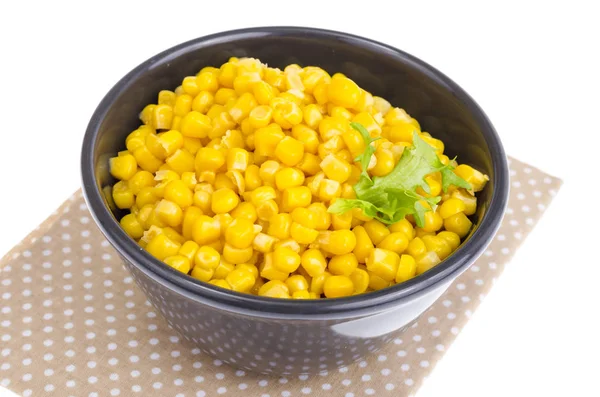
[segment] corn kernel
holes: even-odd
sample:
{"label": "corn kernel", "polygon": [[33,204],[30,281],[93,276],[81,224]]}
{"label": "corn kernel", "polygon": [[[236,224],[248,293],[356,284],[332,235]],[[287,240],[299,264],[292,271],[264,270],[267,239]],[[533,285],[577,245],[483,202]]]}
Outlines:
{"label": "corn kernel", "polygon": [[199,173],[203,171],[216,171],[225,164],[225,158],[224,154],[220,151],[213,148],[205,147],[199,150],[195,158],[195,170]]}
{"label": "corn kernel", "polygon": [[252,245],[252,243],[255,237],[255,231],[253,222],[249,221],[248,219],[242,218],[235,218],[229,225],[225,232],[225,241],[229,244],[236,248],[246,248]]}
{"label": "corn kernel", "polygon": [[329,84],[327,88],[327,97],[330,102],[336,105],[348,108],[354,107],[358,103],[361,94],[361,90],[355,82],[345,77],[338,77],[334,76]]}
{"label": "corn kernel", "polygon": [[351,171],[351,167],[349,163],[345,161],[340,159],[334,154],[329,154],[321,161],[320,166],[329,180],[330,179],[342,183],[346,181],[350,177]]}
{"label": "corn kernel", "polygon": [[384,238],[390,234],[390,230],[382,223],[376,220],[368,220],[364,225],[365,230],[368,234],[373,244],[378,245]]}
{"label": "corn kernel", "polygon": [[[199,266],[194,266],[190,274],[192,277],[201,281],[206,282],[212,281],[211,280],[214,275],[214,269],[210,269],[201,267]],[[228,285],[227,284],[228,289],[230,289]],[[219,281],[223,281],[225,280],[221,280]]]}
{"label": "corn kernel", "polygon": [[254,250],[264,253],[268,253],[268,252],[272,251],[274,245],[278,240],[278,239],[268,234],[262,233],[258,233],[255,237],[252,244]]}
{"label": "corn kernel", "polygon": [[356,269],[358,265],[358,261],[356,256],[352,253],[347,254],[335,256],[331,258],[328,265],[328,269],[331,274],[338,275],[350,276]]}
{"label": "corn kernel", "polygon": [[434,267],[442,261],[434,251],[430,251],[425,254],[421,256],[416,259],[416,274],[419,275],[429,270]]}
{"label": "corn kernel", "polygon": [[279,207],[275,200],[267,200],[260,203],[256,208],[257,214],[258,219],[269,222],[268,221],[275,215],[279,212]]}
{"label": "corn kernel", "polygon": [[156,206],[155,210],[158,217],[161,221],[170,226],[174,227],[180,225],[183,219],[183,213],[181,207],[175,203],[171,201],[163,199]]}
{"label": "corn kernel", "polygon": [[320,232],[316,242],[320,248],[334,255],[341,255],[349,253],[353,251],[356,245],[356,237],[352,231],[348,230],[337,230],[335,231],[328,231]]}
{"label": "corn kernel", "polygon": [[444,239],[449,245],[452,251],[456,250],[460,245],[461,241],[460,242],[460,238],[456,233],[448,231],[442,231],[437,234],[438,237]]}
{"label": "corn kernel", "polygon": [[284,281],[288,278],[289,274],[276,268],[274,264],[273,252],[268,252],[270,253],[265,254],[265,258],[263,262],[259,268],[261,277],[270,280],[275,280]]}
{"label": "corn kernel", "polygon": [[135,199],[134,195],[132,191],[129,187],[126,181],[121,181],[116,183],[113,187],[112,192],[112,197],[117,207],[121,209],[127,209],[132,207],[135,203]]}
{"label": "corn kernel", "polygon": [[161,160],[155,157],[144,144],[135,149],[133,155],[139,167],[143,169],[152,173],[156,172],[162,164]]}
{"label": "corn kernel", "polygon": [[311,192],[309,188],[305,186],[297,186],[295,187],[291,187],[284,190],[282,198],[282,210],[287,212],[291,211],[296,208],[301,207],[307,207],[311,202],[312,196]]}
{"label": "corn kernel", "polygon": [[229,273],[233,271],[235,269],[235,265],[231,263],[228,262],[222,258],[220,262],[214,271],[213,279],[225,279]]}
{"label": "corn kernel", "polygon": [[186,186],[185,182],[178,180],[174,180],[167,183],[164,192],[164,198],[171,201],[179,206],[180,208],[185,209],[193,204],[193,194],[191,190]]}
{"label": "corn kernel", "polygon": [[312,278],[310,287],[309,291],[319,296],[324,293],[323,292],[324,286],[326,281],[331,275],[329,272],[325,271],[317,275]]}
{"label": "corn kernel", "polygon": [[367,270],[377,275],[386,281],[390,281],[394,280],[398,269],[400,257],[397,253],[387,250],[379,248],[374,248],[371,252],[366,261]]}
{"label": "corn kernel", "polygon": [[130,154],[127,154],[123,156],[114,157],[109,160],[110,171],[111,175],[120,180],[128,180],[132,178],[136,173],[137,169],[137,162],[134,156]]}
{"label": "corn kernel", "polygon": [[309,244],[316,240],[319,234],[319,232],[313,228],[311,228],[304,226],[299,223],[293,222],[291,226],[290,233],[292,238],[296,241],[301,244]]}
{"label": "corn kernel", "polygon": [[205,71],[201,71],[196,77],[196,83],[197,87],[201,92],[206,91],[213,93],[216,92],[219,86],[217,75],[216,73],[212,72]]}
{"label": "corn kernel", "polygon": [[315,277],[319,275],[324,273],[327,267],[327,262],[322,252],[318,249],[308,249],[302,254],[301,259],[301,266],[311,277]]}
{"label": "corn kernel", "polygon": [[302,158],[304,154],[304,147],[303,143],[291,137],[286,136],[276,145],[275,150],[275,155],[282,163],[291,167],[297,164]]}
{"label": "corn kernel", "polygon": [[126,215],[120,220],[120,224],[124,231],[132,238],[137,240],[143,236],[144,231],[143,227],[138,220],[135,215],[130,213]]}
{"label": "corn kernel", "polygon": [[279,169],[275,175],[275,183],[278,190],[282,191],[288,188],[299,186],[303,185],[305,178],[303,172],[296,168],[287,167]]}
{"label": "corn kernel", "polygon": [[387,235],[376,247],[396,252],[397,254],[401,254],[408,248],[409,241],[405,234],[401,232],[395,232]]}
{"label": "corn kernel", "polygon": [[184,256],[180,255],[174,255],[164,259],[164,262],[171,267],[185,274],[187,274],[190,270],[190,262],[188,258]]}
{"label": "corn kernel", "polygon": [[340,197],[341,193],[341,186],[340,182],[330,179],[324,178],[319,185],[319,189],[318,196],[321,200],[326,201],[332,200],[332,199]]}
{"label": "corn kernel", "polygon": [[264,184],[274,186],[275,184],[275,177],[276,173],[280,170],[281,166],[277,161],[273,160],[268,160],[261,164],[259,174],[260,178]]}
{"label": "corn kernel", "polygon": [[327,277],[324,283],[323,288],[324,295],[328,298],[336,298],[345,297],[349,296],[353,294],[355,289],[352,280],[348,276],[342,275],[332,275],[334,276]]}
{"label": "corn kernel", "polygon": [[369,286],[369,275],[367,271],[363,269],[357,268],[349,276],[353,284],[354,288],[354,294],[361,294],[365,292]]}
{"label": "corn kernel", "polygon": [[243,292],[249,292],[252,287],[254,286],[256,279],[252,274],[245,270],[236,268],[227,275],[225,279],[234,291]]}
{"label": "corn kernel", "polygon": [[153,238],[149,241],[145,249],[149,253],[159,260],[163,260],[168,257],[176,255],[180,247],[180,244],[171,240],[164,234],[158,234]]}
{"label": "corn kernel", "polygon": [[426,247],[424,243],[421,238],[417,237],[416,237],[412,240],[411,240],[409,244],[406,252],[415,258],[422,256],[426,251]]}
{"label": "corn kernel", "polygon": [[452,192],[451,196],[460,200],[464,203],[465,207],[464,213],[469,216],[475,214],[477,206],[477,198],[464,191],[464,190],[460,189]]}
{"label": "corn kernel", "polygon": [[277,280],[271,280],[263,285],[258,291],[258,295],[261,296],[273,298],[290,298],[289,290],[287,286],[283,281]]}
{"label": "corn kernel", "polygon": [[271,124],[266,127],[258,128],[255,132],[255,138],[254,142],[255,146],[255,153],[262,156],[273,156],[277,145],[285,136],[281,128],[278,124]]}
{"label": "corn kernel", "polygon": [[181,134],[186,137],[197,138],[203,138],[207,137],[212,128],[211,120],[208,116],[196,111],[191,111],[182,118],[180,126]]}
{"label": "corn kernel", "polygon": [[460,212],[444,220],[444,226],[447,231],[453,232],[457,234],[460,238],[464,238],[469,232],[471,228],[472,223],[467,217],[464,213]]}
{"label": "corn kernel", "polygon": [[208,216],[204,215],[197,216],[197,218],[192,227],[192,236],[194,241],[200,245],[204,245],[215,241],[219,239],[221,232],[220,225],[218,221]]}
{"label": "corn kernel", "polygon": [[401,255],[397,273],[396,274],[395,279],[396,283],[404,282],[412,278],[416,275],[417,266],[414,257],[407,254]]}

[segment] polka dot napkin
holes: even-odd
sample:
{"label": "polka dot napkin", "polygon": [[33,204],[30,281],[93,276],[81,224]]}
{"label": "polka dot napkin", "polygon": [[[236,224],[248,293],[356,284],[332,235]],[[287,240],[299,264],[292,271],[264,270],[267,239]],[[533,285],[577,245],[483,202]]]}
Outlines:
{"label": "polka dot napkin", "polygon": [[159,396],[163,397],[219,396],[337,396],[354,397],[367,395],[388,396],[413,395],[490,289],[512,255],[533,227],[561,185],[561,181],[516,160],[511,160],[511,193],[508,209],[501,228],[489,248],[405,334],[365,360],[348,367],[311,377],[271,378],[234,369],[204,354],[180,338],[156,312],[124,269],[118,257],[93,223],[80,192],[73,196],[47,220],[0,261],[0,384],[23,396]]}

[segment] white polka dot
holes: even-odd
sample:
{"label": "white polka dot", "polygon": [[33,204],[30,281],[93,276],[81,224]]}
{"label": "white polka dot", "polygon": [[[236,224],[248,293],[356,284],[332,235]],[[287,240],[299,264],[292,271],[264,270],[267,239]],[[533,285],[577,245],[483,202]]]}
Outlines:
{"label": "white polka dot", "polygon": [[407,386],[411,386],[415,383],[414,382],[412,379],[408,378],[409,379],[405,379],[404,382]]}
{"label": "white polka dot", "polygon": [[445,300],[442,302],[443,306],[448,307],[452,305],[452,302],[449,300]]}
{"label": "white polka dot", "polygon": [[344,379],[342,382],[343,385],[346,386],[350,385],[351,384],[351,380],[349,379]]}
{"label": "white polka dot", "polygon": [[290,397],[291,395],[292,394],[288,391],[282,391],[281,394],[282,397]]}
{"label": "white polka dot", "polygon": [[50,384],[48,384],[44,386],[44,390],[47,392],[51,392],[55,389],[54,385]]}
{"label": "white polka dot", "polygon": [[133,385],[132,387],[132,391],[135,392],[140,392],[142,390],[141,386],[137,385]]}
{"label": "white polka dot", "polygon": [[130,362],[135,363],[139,361],[139,357],[135,355],[133,355],[129,357]]}
{"label": "white polka dot", "polygon": [[263,387],[267,386],[268,382],[267,380],[260,380],[258,383],[259,386]]}
{"label": "white polka dot", "polygon": [[425,360],[424,360],[420,362],[420,366],[424,368],[430,367],[429,366],[429,362]]}
{"label": "white polka dot", "polygon": [[75,387],[76,383],[76,382],[72,380],[68,380],[66,383],[66,386],[69,388]]}
{"label": "white polka dot", "polygon": [[245,383],[240,383],[238,386],[239,389],[241,390],[245,390],[247,388],[247,384]]}
{"label": "white polka dot", "polygon": [[456,327],[452,327],[451,329],[451,333],[455,335],[457,335],[459,333],[459,329]]}
{"label": "white polka dot", "polygon": [[200,383],[204,381],[204,377],[201,376],[197,376],[194,378],[195,382]]}
{"label": "white polka dot", "polygon": [[369,388],[365,390],[365,392],[367,395],[371,395],[375,394],[375,390],[371,388]]}
{"label": "white polka dot", "polygon": [[156,368],[152,368],[151,372],[155,375],[160,374],[161,372],[160,368],[154,367]]}
{"label": "white polka dot", "polygon": [[183,380],[178,378],[179,379],[175,379],[174,382],[174,384],[177,386],[181,386],[183,384]]}
{"label": "white polka dot", "polygon": [[89,383],[93,384],[97,382],[97,378],[94,376],[90,376],[88,379],[88,383]]}
{"label": "white polka dot", "polygon": [[395,388],[394,384],[390,383],[388,383],[385,385],[385,389],[389,391],[393,390]]}
{"label": "white polka dot", "polygon": [[115,388],[113,390],[112,388],[110,392],[111,396],[118,396],[120,394],[120,390]]}
{"label": "white polka dot", "polygon": [[350,392],[347,392],[344,397],[354,397],[354,393]]}
{"label": "white polka dot", "polygon": [[65,367],[65,370],[68,372],[72,372],[74,371],[76,367],[74,365],[70,364]]}
{"label": "white polka dot", "polygon": [[419,335],[415,335],[414,337],[413,335],[413,340],[416,342],[418,342],[422,340],[422,337]]}
{"label": "white polka dot", "polygon": [[217,393],[219,394],[223,394],[228,390],[224,387],[220,387],[217,389]]}
{"label": "white polka dot", "polygon": [[371,376],[367,374],[366,374],[362,376],[361,379],[363,381],[369,381],[371,380]]}
{"label": "white polka dot", "polygon": [[151,354],[150,357],[153,360],[158,360],[160,358],[160,354],[155,352]]}
{"label": "white polka dot", "polygon": [[400,368],[401,368],[402,371],[407,372],[410,368],[411,367],[407,364],[402,364]]}
{"label": "white polka dot", "polygon": [[220,380],[224,379],[225,375],[222,373],[217,373],[215,376],[216,378]]}
{"label": "white polka dot", "polygon": [[331,388],[331,384],[327,383],[324,384],[320,387],[324,390],[330,390]]}
{"label": "white polka dot", "polygon": [[400,357],[405,357],[407,355],[406,351],[402,350],[400,350],[397,352],[397,356]]}
{"label": "white polka dot", "polygon": [[155,382],[154,384],[153,382],[153,387],[154,389],[158,389],[162,388],[162,383],[160,382]]}
{"label": "white polka dot", "polygon": [[54,358],[53,354],[49,353],[46,353],[43,358],[46,361],[50,361]]}
{"label": "white polka dot", "polygon": [[139,377],[140,376],[140,372],[136,370],[133,370],[130,374],[131,376],[135,378],[135,377]]}
{"label": "white polka dot", "polygon": [[27,389],[23,391],[23,397],[30,397],[32,395],[32,391],[31,389]]}
{"label": "white polka dot", "polygon": [[108,361],[109,365],[113,366],[117,364],[119,360],[115,358],[110,358]]}

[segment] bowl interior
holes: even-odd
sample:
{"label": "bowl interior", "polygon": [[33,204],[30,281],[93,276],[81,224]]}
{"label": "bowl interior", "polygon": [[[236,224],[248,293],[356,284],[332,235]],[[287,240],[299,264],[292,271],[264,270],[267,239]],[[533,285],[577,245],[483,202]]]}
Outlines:
{"label": "bowl interior", "polygon": [[[490,207],[495,189],[504,185],[506,176],[504,153],[493,128],[483,113],[464,91],[436,70],[409,55],[388,46],[360,38],[335,32],[295,28],[270,28],[236,31],[195,40],[170,49],[145,62],[122,79],[107,96],[99,107],[90,125],[94,129],[89,146],[93,153],[83,153],[83,157],[91,155],[97,185],[100,189],[115,182],[108,172],[107,160],[123,149],[126,136],[141,124],[138,115],[146,104],[155,103],[159,91],[163,89],[175,89],[185,76],[194,75],[204,66],[219,66],[233,56],[258,58],[270,66],[282,68],[294,62],[302,66],[315,65],[322,67],[330,73],[342,72],[373,94],[387,99],[394,106],[403,108],[420,122],[423,130],[446,143],[446,154],[451,157],[458,156],[458,162],[469,164],[489,175],[492,180],[479,195],[477,213],[471,217],[476,226],[471,234],[478,228]],[[499,205],[503,208],[505,200],[500,197]],[[123,214],[114,213],[116,220]]]}

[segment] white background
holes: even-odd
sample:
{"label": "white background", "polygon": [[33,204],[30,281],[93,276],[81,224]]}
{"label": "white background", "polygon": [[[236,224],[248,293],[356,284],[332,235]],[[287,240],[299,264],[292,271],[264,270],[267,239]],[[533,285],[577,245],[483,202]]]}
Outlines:
{"label": "white background", "polygon": [[599,300],[598,177],[600,64],[596,58],[600,33],[591,2],[570,1],[556,7],[549,2],[498,2],[456,3],[362,1],[356,4],[321,1],[246,1],[241,5],[232,0],[186,2],[91,2],[23,1],[3,2],[0,6],[0,255],[6,252],[78,188],[80,145],[86,125],[95,107],[112,85],[132,68],[154,54],[183,41],[222,30],[261,25],[304,25],[351,32],[394,45],[437,67],[466,89],[485,109],[503,139],[507,153],[566,181],[547,213],[417,396],[598,396],[597,372],[600,355]]}

